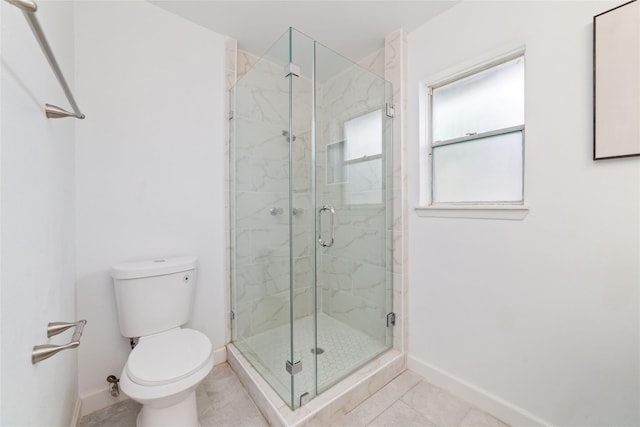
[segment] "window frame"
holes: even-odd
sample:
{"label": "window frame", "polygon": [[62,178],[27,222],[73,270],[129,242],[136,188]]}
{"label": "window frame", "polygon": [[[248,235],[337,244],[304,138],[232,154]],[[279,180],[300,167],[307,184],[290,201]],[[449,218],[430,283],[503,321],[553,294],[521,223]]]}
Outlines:
{"label": "window frame", "polygon": [[[479,133],[475,133],[464,136],[442,141],[436,144],[432,142],[429,147],[430,175],[430,187],[429,185],[431,205],[440,205],[444,204],[461,205],[524,205],[524,159],[525,137],[525,125],[523,124]],[[462,144],[496,136],[511,134],[512,133],[520,133],[522,154],[521,159],[522,170],[521,183],[522,186],[520,190],[521,200],[502,201],[498,200],[488,201],[476,201],[440,202],[435,202],[434,192],[435,174],[433,148],[447,147],[451,145]]]}
{"label": "window frame", "polygon": [[[521,220],[528,214],[525,195],[526,176],[525,169],[525,143],[526,109],[525,110],[525,123],[518,125],[450,139],[438,142],[434,145],[432,132],[433,90],[487,70],[517,58],[522,57],[525,61],[525,74],[526,72],[526,61],[525,50],[523,46],[519,46],[505,53],[488,56],[448,70],[428,79],[424,79],[419,82],[420,130],[420,200],[415,209],[419,216],[451,217],[455,218],[510,219]],[[522,200],[502,202],[498,201],[488,202],[476,202],[468,201],[447,203],[443,202],[434,202],[434,180],[433,149],[442,146],[467,142],[491,136],[504,134],[518,131],[522,132]],[[525,81],[525,104],[526,102],[526,79]]]}

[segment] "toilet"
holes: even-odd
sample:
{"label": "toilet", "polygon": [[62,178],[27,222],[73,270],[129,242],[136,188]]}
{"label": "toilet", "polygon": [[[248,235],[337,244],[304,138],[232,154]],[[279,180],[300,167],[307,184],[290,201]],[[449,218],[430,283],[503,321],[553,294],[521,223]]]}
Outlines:
{"label": "toilet", "polygon": [[137,419],[137,426],[174,426],[195,427],[199,425],[196,403],[195,390],[213,368],[213,353],[211,343],[207,336],[196,330],[180,327],[189,321],[191,315],[196,281],[197,258],[192,256],[158,259],[114,265],[111,270],[115,292],[120,332],[124,337],[139,339],[131,352],[120,377],[120,388],[127,396],[143,405]]}

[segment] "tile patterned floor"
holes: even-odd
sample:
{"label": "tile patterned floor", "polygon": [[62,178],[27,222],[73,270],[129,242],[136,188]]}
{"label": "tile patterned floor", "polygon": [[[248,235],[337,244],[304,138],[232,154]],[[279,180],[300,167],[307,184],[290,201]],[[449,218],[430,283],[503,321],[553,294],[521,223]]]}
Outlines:
{"label": "tile patterned floor", "polygon": [[[202,427],[213,426],[262,427],[269,425],[253,402],[235,374],[226,363],[215,367],[199,387],[196,392],[199,420]],[[82,417],[79,427],[135,427],[137,415],[140,409],[141,405],[131,400],[127,400]]]}
{"label": "tile patterned floor", "polygon": [[[320,391],[325,390],[337,380],[343,378],[378,355],[386,349],[385,344],[323,313],[318,314],[318,346],[324,351],[317,358],[317,369],[318,387]],[[285,361],[290,359],[289,326],[283,325],[237,342],[236,345],[252,364],[283,399],[291,399],[291,377],[283,367]],[[315,329],[313,316],[295,320],[294,327],[294,341],[301,350],[294,354],[294,360],[300,360],[305,368],[295,377],[294,388],[294,402],[299,402],[300,395],[306,392],[313,392],[315,385],[315,377],[314,373],[315,357],[311,350],[314,346]],[[266,367],[277,367],[277,369],[270,369]]]}
{"label": "tile patterned floor", "polygon": [[335,418],[331,425],[333,427],[407,427],[411,426],[468,427],[508,427],[505,423],[473,407],[443,390],[430,384],[420,376],[410,371],[406,371],[381,389],[350,412]]}
{"label": "tile patterned floor", "polygon": [[[338,414],[330,424],[331,427],[428,427],[434,426],[445,427],[508,427],[507,425],[446,392],[430,384],[420,376],[410,371],[406,371],[347,414]],[[252,401],[235,374],[226,363],[215,367],[197,391],[200,426],[259,427],[268,426],[267,422]],[[141,405],[131,401],[125,401],[85,416],[78,427],[134,427],[137,413]]]}

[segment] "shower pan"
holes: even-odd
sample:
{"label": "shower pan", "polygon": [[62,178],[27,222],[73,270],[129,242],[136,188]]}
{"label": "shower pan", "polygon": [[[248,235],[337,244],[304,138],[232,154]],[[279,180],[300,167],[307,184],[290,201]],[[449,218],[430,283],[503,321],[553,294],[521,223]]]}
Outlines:
{"label": "shower pan", "polygon": [[392,92],[390,83],[341,56],[294,29],[289,29],[237,83],[231,91],[230,170],[232,341],[236,347],[291,409],[297,408],[392,347],[392,183],[391,168]]}

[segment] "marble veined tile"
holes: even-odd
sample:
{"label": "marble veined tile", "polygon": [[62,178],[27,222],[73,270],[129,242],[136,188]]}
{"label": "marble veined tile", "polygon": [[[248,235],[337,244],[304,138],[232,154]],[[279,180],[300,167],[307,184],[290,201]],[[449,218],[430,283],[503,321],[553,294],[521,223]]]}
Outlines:
{"label": "marble veined tile", "polygon": [[235,374],[228,365],[224,364],[216,368],[203,383],[199,390],[203,390],[211,410],[204,412],[199,400],[199,418],[201,426],[257,426],[269,426],[253,402]]}
{"label": "marble veined tile", "polygon": [[334,420],[331,424],[333,426],[345,426],[366,425],[371,422],[388,408],[401,398],[405,393],[421,381],[422,377],[410,371],[405,371],[386,385],[381,389],[347,414]]}
{"label": "marble veined tile", "polygon": [[495,418],[488,414],[477,409],[473,408],[468,413],[459,425],[459,427],[507,427],[507,425]]}
{"label": "marble veined tile", "polygon": [[[201,427],[226,426],[265,427],[269,425],[256,406],[246,390],[228,364],[224,363],[215,367],[200,385],[196,391],[198,410],[198,415]],[[136,417],[142,406],[133,400],[126,400],[84,416],[79,423],[79,427],[136,427]]]}
{"label": "marble veined tile", "polygon": [[[319,408],[315,404],[319,400],[313,400],[304,407],[292,413],[282,402],[282,409],[291,415],[286,418],[289,425],[345,427],[385,426],[404,427],[414,426],[471,427],[507,427],[507,425],[488,414],[474,408],[470,408],[464,403],[440,389],[429,384],[418,375],[410,371],[405,371],[393,380],[385,379],[388,383],[360,404],[349,405],[350,398],[337,399],[332,389],[325,391],[331,405],[339,405],[335,412],[342,414],[347,411],[346,415],[308,417],[310,412]],[[225,363],[215,367],[196,391],[199,420],[202,427],[216,426],[229,427],[233,426],[260,427],[269,425],[231,367]],[[141,405],[131,400],[127,400],[84,416],[80,422],[79,427],[134,427]],[[275,394],[269,388],[266,394]],[[278,399],[271,395],[270,399]]]}
{"label": "marble veined tile", "polygon": [[415,410],[419,412],[426,418],[433,423],[439,426],[458,426],[459,424],[471,409],[469,405],[439,388],[434,386],[423,380],[402,397],[402,401]]}
{"label": "marble veined tile", "polygon": [[384,73],[384,50],[385,49],[381,48],[377,50],[358,61],[358,65],[377,75],[382,76]]}
{"label": "marble veined tile", "polygon": [[375,427],[396,427],[400,426],[405,427],[420,427],[437,426],[426,418],[419,412],[413,409],[403,402],[401,401],[397,401],[369,424],[366,426]]}
{"label": "marble veined tile", "polygon": [[140,403],[130,400],[126,400],[87,415],[82,418],[78,427],[132,427],[136,425],[136,419],[141,407]]}

